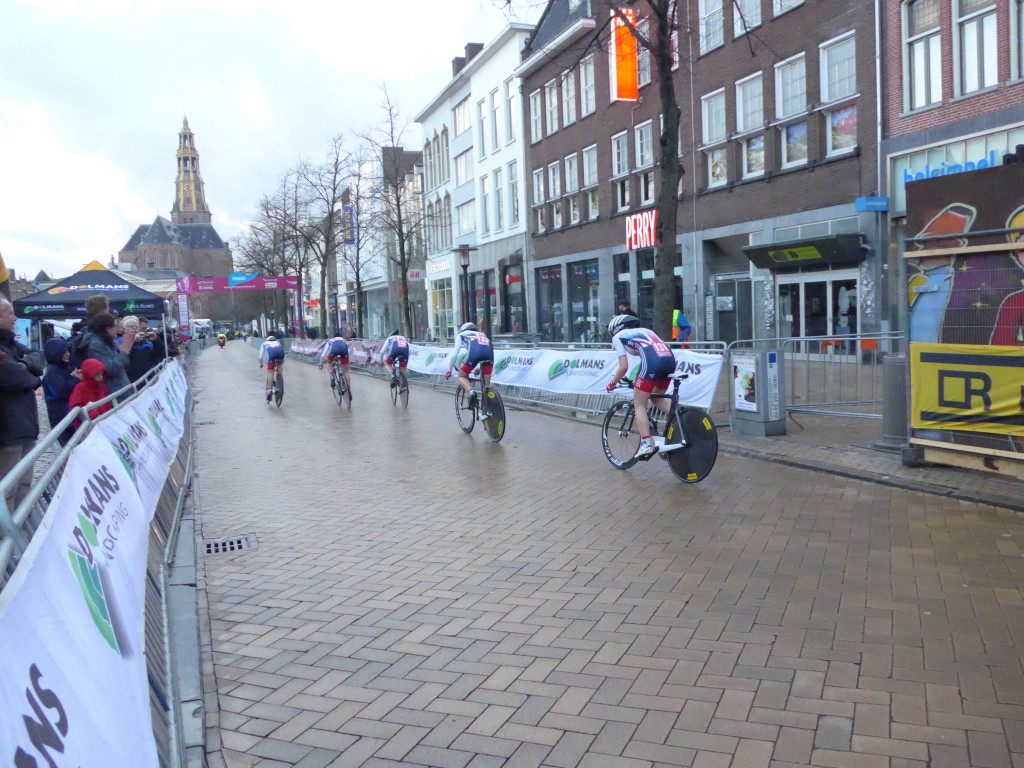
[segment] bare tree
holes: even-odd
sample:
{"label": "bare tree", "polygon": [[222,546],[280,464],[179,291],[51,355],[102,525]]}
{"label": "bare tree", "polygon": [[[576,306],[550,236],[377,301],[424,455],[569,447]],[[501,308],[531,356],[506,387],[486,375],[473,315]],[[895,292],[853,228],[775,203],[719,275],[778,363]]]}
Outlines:
{"label": "bare tree", "polygon": [[408,272],[422,245],[422,233],[425,215],[418,197],[416,170],[422,156],[421,152],[403,150],[402,143],[407,123],[385,87],[383,86],[381,108],[383,115],[381,124],[359,135],[368,148],[374,170],[374,176],[371,192],[374,212],[372,224],[377,235],[377,243],[382,255],[397,270],[401,293],[403,328],[407,335],[414,335],[409,287]]}
{"label": "bare tree", "polygon": [[339,252],[346,276],[354,283],[356,307],[356,336],[364,337],[364,321],[365,305],[363,285],[367,269],[373,262],[373,255],[370,248],[372,198],[371,194],[372,180],[369,174],[370,165],[367,146],[360,145],[353,154],[347,189],[342,194],[342,204],[351,208],[351,219],[348,223],[349,242],[341,245]]}

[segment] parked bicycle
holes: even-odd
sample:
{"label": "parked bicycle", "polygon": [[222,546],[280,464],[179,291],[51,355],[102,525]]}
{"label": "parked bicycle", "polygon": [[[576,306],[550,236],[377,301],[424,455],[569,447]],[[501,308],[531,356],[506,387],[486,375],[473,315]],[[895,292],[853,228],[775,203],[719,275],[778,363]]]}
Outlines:
{"label": "parked bicycle", "polygon": [[351,408],[351,393],[344,376],[340,359],[336,359],[331,362],[330,379],[330,384],[333,395],[339,406]]}
{"label": "parked bicycle", "polygon": [[392,401],[396,406],[400,400],[403,407],[407,407],[409,394],[408,380],[405,370],[396,362],[390,381],[391,385],[390,389]]}
{"label": "parked bicycle", "polygon": [[461,386],[456,388],[455,399],[456,415],[460,428],[467,434],[471,433],[477,420],[481,421],[491,441],[498,442],[502,439],[505,429],[505,409],[499,393],[492,387],[483,387],[481,379],[473,379],[475,384],[473,392],[467,394]]}
{"label": "parked bicycle", "polygon": [[[614,467],[625,470],[631,467],[639,460],[647,461],[656,454],[668,462],[671,469],[678,479],[687,483],[698,483],[711,472],[717,458],[719,437],[710,415],[702,409],[679,404],[679,385],[689,376],[677,372],[669,376],[672,380],[671,394],[651,395],[651,399],[666,398],[670,400],[667,414],[655,405],[651,405],[648,410],[653,438],[658,449],[656,453],[637,458],[636,454],[641,438],[635,426],[635,407],[632,399],[618,401],[607,410],[602,427],[602,443],[606,457]],[[623,379],[627,387],[633,388],[633,380]]]}

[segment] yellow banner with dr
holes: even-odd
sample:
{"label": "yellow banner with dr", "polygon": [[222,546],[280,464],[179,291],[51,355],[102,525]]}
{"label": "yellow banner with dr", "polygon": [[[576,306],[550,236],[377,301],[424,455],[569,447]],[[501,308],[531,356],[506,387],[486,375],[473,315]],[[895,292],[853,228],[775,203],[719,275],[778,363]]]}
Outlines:
{"label": "yellow banner with dr", "polygon": [[1010,435],[1024,435],[1024,347],[919,343],[910,343],[911,391],[911,426],[916,429],[935,429],[986,432]]}

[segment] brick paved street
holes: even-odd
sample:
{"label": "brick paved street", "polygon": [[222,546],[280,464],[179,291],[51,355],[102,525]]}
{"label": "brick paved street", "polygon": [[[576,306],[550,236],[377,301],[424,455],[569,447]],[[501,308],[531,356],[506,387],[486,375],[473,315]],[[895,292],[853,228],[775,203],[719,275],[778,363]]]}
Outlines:
{"label": "brick paved street", "polygon": [[205,665],[210,766],[384,766],[606,768],[786,768],[809,765],[837,768],[1024,768],[1024,525],[1017,513],[724,453],[711,477],[698,486],[682,485],[659,459],[620,473],[604,460],[596,427],[514,411],[501,445],[457,430],[450,395],[414,387],[408,412],[393,409],[384,382],[356,375],[354,408],[347,413],[332,402],[324,371],[290,360],[282,409],[267,408],[255,349],[234,343],[202,353],[196,386],[199,473],[197,498],[204,539],[254,532],[257,550],[205,558],[212,664]]}

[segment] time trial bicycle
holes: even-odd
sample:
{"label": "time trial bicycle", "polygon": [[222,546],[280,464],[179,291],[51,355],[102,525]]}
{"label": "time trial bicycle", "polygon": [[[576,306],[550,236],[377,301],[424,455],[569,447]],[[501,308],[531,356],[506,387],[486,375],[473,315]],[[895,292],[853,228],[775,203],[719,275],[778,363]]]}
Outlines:
{"label": "time trial bicycle", "polygon": [[284,392],[284,384],[283,373],[280,364],[275,365],[275,374],[272,393],[274,402],[279,409],[283,400]]}
{"label": "time trial bicycle", "polygon": [[[679,384],[689,376],[682,373],[673,373],[670,393],[651,395],[652,399],[669,399],[668,414],[652,403],[647,410],[651,425],[651,436],[658,448],[657,453],[642,457],[635,456],[640,444],[640,434],[635,425],[635,406],[632,399],[615,402],[607,411],[602,425],[602,443],[606,457],[614,467],[625,470],[631,467],[639,460],[648,460],[656,454],[666,461],[678,479],[686,483],[696,483],[708,476],[714,466],[718,452],[718,435],[710,414],[699,408],[679,404]],[[632,389],[634,385],[632,380],[622,379],[626,386]]]}
{"label": "time trial bicycle", "polygon": [[478,382],[471,393],[466,393],[462,386],[457,385],[455,396],[456,415],[460,428],[467,434],[471,433],[477,420],[481,421],[486,432],[492,441],[499,442],[505,433],[506,417],[503,402],[498,392],[492,387],[483,387],[481,376],[473,381]]}
{"label": "time trial bicycle", "polygon": [[393,372],[390,378],[391,388],[391,396],[393,404],[396,405],[400,400],[403,407],[408,407],[408,380],[405,370],[401,368],[400,364],[396,361],[393,367]]}
{"label": "time trial bicycle", "polygon": [[333,395],[339,406],[351,408],[351,392],[348,386],[343,373],[340,360],[336,359],[331,362],[330,383]]}

